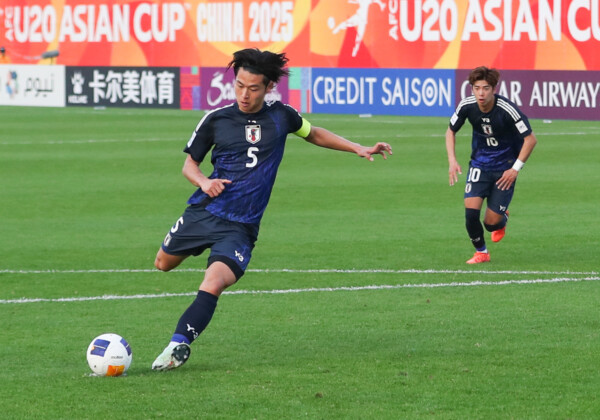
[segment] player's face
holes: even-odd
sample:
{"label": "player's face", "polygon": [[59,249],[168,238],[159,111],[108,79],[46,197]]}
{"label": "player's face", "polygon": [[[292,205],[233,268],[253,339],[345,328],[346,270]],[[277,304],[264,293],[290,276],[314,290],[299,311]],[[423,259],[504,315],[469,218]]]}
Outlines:
{"label": "player's face", "polygon": [[239,109],[245,113],[253,113],[257,112],[262,108],[266,94],[270,91],[273,85],[272,81],[267,87],[263,82],[263,75],[254,74],[249,72],[243,68],[239,68],[235,82],[235,89],[236,99]]}
{"label": "player's face", "polygon": [[485,112],[490,111],[493,106],[494,102],[494,89],[487,81],[483,80],[479,80],[474,83],[472,88],[474,96],[476,97],[480,110]]}

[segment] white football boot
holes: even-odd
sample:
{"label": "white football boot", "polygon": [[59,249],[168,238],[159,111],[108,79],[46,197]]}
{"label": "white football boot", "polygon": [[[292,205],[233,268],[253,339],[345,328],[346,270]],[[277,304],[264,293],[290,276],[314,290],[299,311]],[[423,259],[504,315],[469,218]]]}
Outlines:
{"label": "white football boot", "polygon": [[164,370],[171,370],[182,366],[189,358],[191,351],[190,346],[186,343],[170,342],[168,346],[163,351],[152,364],[152,369],[161,371]]}

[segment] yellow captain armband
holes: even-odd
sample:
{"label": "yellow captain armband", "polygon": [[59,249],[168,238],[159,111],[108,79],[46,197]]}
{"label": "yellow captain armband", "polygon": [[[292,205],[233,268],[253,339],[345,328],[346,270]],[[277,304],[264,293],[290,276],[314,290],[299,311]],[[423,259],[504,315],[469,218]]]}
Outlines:
{"label": "yellow captain armband", "polygon": [[305,119],[303,117],[302,119],[302,125],[299,130],[298,130],[292,134],[294,134],[300,137],[305,138],[310,134],[311,128],[311,123]]}

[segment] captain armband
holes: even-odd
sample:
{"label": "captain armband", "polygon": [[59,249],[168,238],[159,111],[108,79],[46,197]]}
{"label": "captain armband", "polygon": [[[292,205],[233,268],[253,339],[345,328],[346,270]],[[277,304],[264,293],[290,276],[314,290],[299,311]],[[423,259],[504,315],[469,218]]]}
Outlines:
{"label": "captain armband", "polygon": [[300,137],[305,138],[309,135],[311,130],[311,126],[310,122],[303,118],[302,119],[302,125],[299,130],[298,130],[292,134],[294,134]]}

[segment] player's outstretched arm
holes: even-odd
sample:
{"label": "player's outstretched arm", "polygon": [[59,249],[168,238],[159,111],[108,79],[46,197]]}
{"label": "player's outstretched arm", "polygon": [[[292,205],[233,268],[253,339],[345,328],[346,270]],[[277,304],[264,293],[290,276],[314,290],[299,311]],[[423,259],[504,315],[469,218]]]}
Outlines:
{"label": "player's outstretched arm", "polygon": [[371,161],[373,161],[373,155],[377,154],[382,155],[384,159],[387,159],[387,154],[392,155],[392,149],[389,144],[382,142],[377,142],[374,146],[368,147],[363,146],[360,144],[352,142],[324,128],[312,126],[309,135],[304,139],[309,142],[321,147],[354,153]]}
{"label": "player's outstretched arm", "polygon": [[211,179],[205,176],[199,168],[200,162],[196,162],[189,154],[184,163],[182,171],[184,176],[195,186],[201,188],[209,197],[214,198],[221,194],[225,189],[225,185],[231,183],[231,181],[226,179]]}

